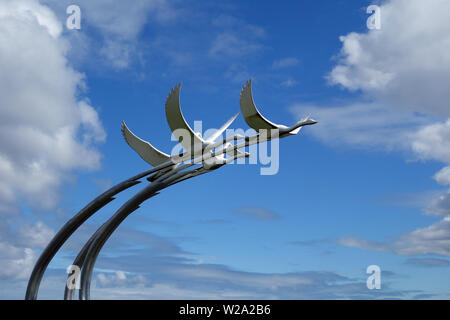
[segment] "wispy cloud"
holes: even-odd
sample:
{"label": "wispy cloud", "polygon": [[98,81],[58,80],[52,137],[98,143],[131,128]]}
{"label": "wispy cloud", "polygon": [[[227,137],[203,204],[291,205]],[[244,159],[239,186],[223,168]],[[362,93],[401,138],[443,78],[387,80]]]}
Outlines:
{"label": "wispy cloud", "polygon": [[[428,294],[422,291],[395,290],[390,287],[388,282],[384,282],[383,292],[374,292],[366,288],[365,274],[362,270],[361,277],[351,277],[331,271],[308,271],[281,273],[248,272],[231,268],[222,264],[201,263],[196,254],[190,254],[183,250],[177,240],[131,229],[121,228],[116,236],[112,238],[104,252],[98,259],[95,272],[92,287],[92,297],[106,299],[349,299],[353,298],[360,299],[395,298],[409,297],[414,294]],[[11,260],[16,262],[16,268],[2,269],[11,271],[7,274],[0,274],[3,279],[0,298],[22,298],[26,285],[26,279],[36,256],[30,251],[23,253],[13,248],[4,248]],[[39,298],[52,299],[60,297],[66,274],[63,268],[50,268],[40,291]],[[65,261],[69,265],[74,257],[72,252]],[[79,237],[86,240],[86,234]],[[82,247],[80,242],[77,247]],[[62,256],[67,255],[62,251]]]}
{"label": "wispy cloud", "polygon": [[[82,23],[80,32],[85,36],[86,41],[89,37],[84,30],[95,29],[101,39],[89,42],[89,49],[91,60],[94,56],[99,63],[104,59],[108,62],[105,66],[109,65],[115,69],[120,70],[128,68],[139,56],[142,45],[139,40],[139,35],[147,24],[158,25],[164,25],[171,22],[181,14],[177,7],[172,5],[172,1],[168,0],[138,0],[134,1],[132,7],[125,2],[121,1],[97,0],[98,1],[80,0],[75,3],[80,6],[82,11]],[[66,18],[65,13],[67,7],[73,3],[73,1],[67,0],[43,0],[43,2],[61,14],[60,19],[64,22]]]}
{"label": "wispy cloud", "polygon": [[446,216],[450,216],[450,190],[447,190],[437,195],[431,200],[429,204],[425,210],[426,213],[430,215]]}
{"label": "wispy cloud", "polygon": [[224,219],[205,219],[203,220],[198,220],[194,221],[197,223],[204,224],[227,224],[231,223],[231,221]]}
{"label": "wispy cloud", "polygon": [[213,42],[209,52],[210,55],[214,57],[226,58],[228,57],[237,58],[242,57],[257,51],[263,47],[259,44],[251,41],[247,39],[243,38],[236,34],[228,32],[223,32],[218,35]]}
{"label": "wispy cloud", "polygon": [[209,53],[211,57],[226,59],[233,58],[241,58],[251,54],[255,53],[264,48],[260,40],[265,36],[264,28],[250,24],[242,20],[229,15],[221,15],[212,20],[212,25],[216,27],[219,32],[213,41]]}
{"label": "wispy cloud", "polygon": [[292,241],[288,243],[295,246],[300,246],[311,247],[333,243],[334,242],[329,239],[315,239],[311,240],[302,240]]}
{"label": "wispy cloud", "polygon": [[[144,254],[115,257],[106,257],[99,260],[99,268],[113,270],[109,272],[96,272],[91,286],[93,298],[110,299],[352,299],[406,298],[412,295],[428,293],[418,290],[411,291],[405,290],[397,290],[390,288],[389,283],[385,281],[382,293],[367,289],[364,274],[362,278],[353,278],[333,272],[314,272],[268,273],[246,272],[229,268],[223,265],[213,264],[198,264],[183,260],[155,259],[148,260]],[[49,270],[49,276],[40,296],[44,298],[54,298],[61,294],[61,284],[64,284],[64,276],[55,276],[65,272],[61,269]],[[121,265],[121,269],[111,269],[117,265]],[[10,294],[18,291],[13,287]],[[10,283],[4,283],[8,288]]]}
{"label": "wispy cloud", "polygon": [[235,209],[235,212],[241,215],[258,220],[263,220],[261,221],[270,220],[276,220],[281,218],[281,216],[277,213],[268,209],[260,207],[254,207],[251,206],[247,207],[240,207]]}
{"label": "wispy cloud", "polygon": [[450,239],[449,235],[450,231],[450,217],[448,216],[429,226],[423,228],[419,228],[409,233],[404,234],[400,236],[395,240],[391,242],[378,242],[356,237],[344,237],[338,240],[338,243],[344,246],[352,247],[366,250],[387,251],[393,252],[402,255],[417,255],[434,254],[450,256]]}
{"label": "wispy cloud", "polygon": [[450,185],[450,166],[447,166],[442,169],[434,175],[434,178],[439,184],[444,185]]}
{"label": "wispy cloud", "polygon": [[412,137],[421,127],[430,123],[432,119],[426,116],[403,111],[398,109],[377,103],[358,102],[343,106],[333,106],[323,107],[307,104],[296,104],[291,107],[291,111],[297,117],[304,114],[306,111],[312,114],[321,123],[310,128],[309,133],[326,143],[332,145],[347,146],[361,148],[368,148],[380,150],[394,150],[411,151]]}
{"label": "wispy cloud", "polygon": [[275,60],[272,65],[272,69],[279,69],[291,67],[295,66],[299,64],[299,60],[293,57],[287,57],[289,58],[278,59],[280,60]]}
{"label": "wispy cloud", "polygon": [[293,79],[288,79],[280,83],[280,86],[289,88],[293,87],[297,85],[297,81]]}
{"label": "wispy cloud", "polygon": [[450,261],[445,259],[431,258],[411,258],[406,261],[406,263],[412,265],[422,267],[450,267]]}

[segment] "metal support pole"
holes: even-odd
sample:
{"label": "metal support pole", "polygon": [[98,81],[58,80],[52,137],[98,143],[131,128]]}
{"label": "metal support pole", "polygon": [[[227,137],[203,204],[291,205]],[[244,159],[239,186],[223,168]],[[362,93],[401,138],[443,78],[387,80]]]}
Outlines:
{"label": "metal support pole", "polygon": [[101,249],[109,237],[126,217],[134,211],[139,208],[140,204],[151,197],[157,194],[157,192],[167,186],[163,183],[153,183],[146,187],[128,201],[101,227],[101,231],[93,236],[89,249],[85,257],[81,275],[81,282],[79,296],[80,300],[86,300],[90,299],[90,286],[92,274],[96,259]]}
{"label": "metal support pole", "polygon": [[64,225],[53,238],[41,254],[34,267],[29,280],[25,297],[26,300],[36,300],[41,280],[48,265],[58,251],[68,238],[91,216],[104,206],[113,200],[115,195],[141,182],[137,180],[146,176],[155,171],[156,167],[152,169],[145,171],[114,186],[93,200]]}

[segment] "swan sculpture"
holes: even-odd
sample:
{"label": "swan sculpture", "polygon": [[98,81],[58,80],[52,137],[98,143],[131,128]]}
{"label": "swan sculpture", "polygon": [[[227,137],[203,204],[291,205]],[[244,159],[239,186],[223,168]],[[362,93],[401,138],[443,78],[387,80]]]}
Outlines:
{"label": "swan sculpture", "polygon": [[[127,144],[145,161],[153,167],[114,186],[93,200],[81,210],[60,229],[41,254],[32,271],[28,284],[25,299],[30,300],[36,299],[42,278],[50,262],[58,251],[67,240],[86,220],[111,201],[115,199],[114,196],[127,189],[140,183],[145,176],[150,183],[120,207],[89,239],[76,257],[72,265],[81,272],[79,299],[90,299],[90,286],[95,262],[104,244],[120,224],[145,201],[155,196],[162,190],[170,186],[193,177],[213,171],[239,158],[248,157],[248,153],[238,150],[247,146],[263,142],[268,140],[297,134],[303,126],[312,125],[318,122],[307,116],[292,126],[279,125],[271,122],[262,116],[254,103],[252,93],[252,81],[250,80],[243,86],[240,96],[240,108],[247,124],[258,132],[256,136],[248,137],[237,135],[217,140],[236,118],[238,113],[228,120],[217,132],[207,139],[194,132],[183,116],[180,105],[180,95],[181,83],[174,87],[170,92],[166,100],[165,109],[168,124],[174,135],[184,148],[185,152],[177,155],[169,155],[154,147],[151,143],[140,138],[131,131],[123,120],[121,130]],[[75,291],[73,274],[69,274],[64,293],[64,299],[70,300],[74,298]],[[276,135],[262,136],[264,130],[276,131]],[[243,142],[233,145],[229,142],[243,140]]]}

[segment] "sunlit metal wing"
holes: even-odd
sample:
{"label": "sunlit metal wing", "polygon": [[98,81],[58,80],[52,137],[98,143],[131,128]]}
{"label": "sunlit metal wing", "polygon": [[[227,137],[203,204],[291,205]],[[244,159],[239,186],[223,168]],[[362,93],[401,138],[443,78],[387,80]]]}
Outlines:
{"label": "sunlit metal wing", "polygon": [[143,160],[147,162],[153,166],[156,166],[168,161],[171,157],[169,155],[159,150],[153,146],[148,142],[141,139],[129,130],[124,121],[122,121],[122,133],[128,145],[138,153]]}
{"label": "sunlit metal wing", "polygon": [[212,135],[206,140],[209,142],[214,142],[218,137],[222,135],[222,134],[233,122],[237,117],[239,114],[239,112],[237,112],[233,117],[228,120],[225,124]]}
{"label": "sunlit metal wing", "polygon": [[285,128],[285,126],[275,124],[263,117],[257,108],[253,100],[252,91],[252,80],[249,80],[243,87],[241,91],[240,98],[240,105],[241,111],[247,124],[252,128],[259,132],[259,130],[264,129],[278,129]]}
{"label": "sunlit metal wing", "polygon": [[[181,82],[171,90],[166,100],[165,108],[167,121],[171,130],[176,138],[189,153],[192,150],[194,145],[198,145],[202,146],[205,142],[202,138],[195,134],[195,133],[186,121],[181,111],[180,102],[180,96]],[[183,133],[190,135],[190,141],[183,141]]]}

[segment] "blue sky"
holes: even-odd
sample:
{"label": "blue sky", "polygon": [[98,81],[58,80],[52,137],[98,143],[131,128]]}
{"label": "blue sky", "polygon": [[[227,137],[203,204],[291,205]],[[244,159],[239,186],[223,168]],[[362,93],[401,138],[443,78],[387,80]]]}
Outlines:
{"label": "blue sky", "polygon": [[[254,98],[262,113],[273,122],[289,125],[309,113],[320,123],[303,129],[299,135],[280,140],[280,166],[277,175],[260,175],[260,165],[232,165],[177,185],[152,198],[126,220],[108,242],[97,261],[92,297],[105,299],[144,298],[249,298],[296,299],[449,298],[450,236],[450,115],[449,100],[450,60],[447,53],[450,40],[449,3],[443,0],[335,1],[229,1],[223,4],[204,1],[142,0],[131,3],[106,1],[0,0],[0,93],[4,98],[0,105],[0,212],[4,221],[0,226],[0,299],[22,299],[33,263],[55,232],[74,214],[104,189],[150,167],[124,141],[119,130],[122,119],[139,136],[169,154],[175,144],[165,118],[164,103],[171,88],[182,81],[181,104],[187,121],[203,120],[203,129],[216,128],[239,110],[239,92],[246,81],[252,77]],[[65,270],[89,236],[127,199],[143,186],[139,185],[121,195],[87,222],[56,256],[44,278],[39,298],[61,298],[65,281]],[[373,291],[366,288],[366,267],[377,264],[382,269],[382,289]],[[68,30],[66,24],[68,4],[78,4],[81,10],[81,30]],[[368,30],[366,8],[372,3],[380,6],[381,28]],[[241,114],[232,128],[248,128]]]}

